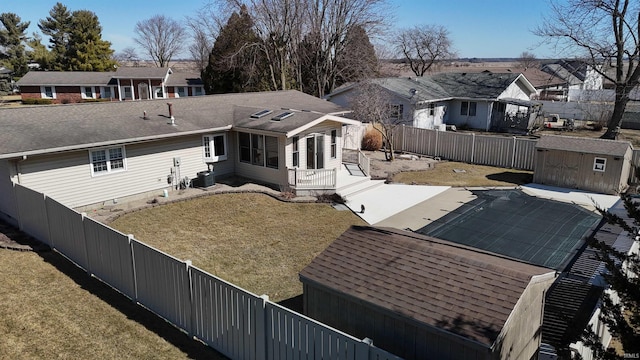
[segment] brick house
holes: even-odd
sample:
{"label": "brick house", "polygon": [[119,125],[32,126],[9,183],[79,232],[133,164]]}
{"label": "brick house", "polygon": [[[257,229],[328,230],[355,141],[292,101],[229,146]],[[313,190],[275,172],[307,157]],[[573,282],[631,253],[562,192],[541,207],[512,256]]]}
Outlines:
{"label": "brick house", "polygon": [[22,100],[31,99],[50,99],[52,103],[73,103],[104,100],[104,101],[140,100],[153,99],[172,98],[204,95],[203,83],[198,74],[173,72],[170,68],[121,67],[113,72],[87,72],[33,71],[29,72],[17,82],[22,94]]}

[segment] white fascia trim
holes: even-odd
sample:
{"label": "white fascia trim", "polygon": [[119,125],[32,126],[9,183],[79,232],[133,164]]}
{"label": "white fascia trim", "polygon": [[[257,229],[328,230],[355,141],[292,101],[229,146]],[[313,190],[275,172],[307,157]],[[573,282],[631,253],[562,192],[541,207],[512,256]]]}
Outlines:
{"label": "white fascia trim", "polygon": [[347,125],[361,125],[362,123],[357,120],[348,119],[328,114],[293,130],[286,133],[286,137],[289,138],[294,136],[318,124],[328,120],[338,122]]}

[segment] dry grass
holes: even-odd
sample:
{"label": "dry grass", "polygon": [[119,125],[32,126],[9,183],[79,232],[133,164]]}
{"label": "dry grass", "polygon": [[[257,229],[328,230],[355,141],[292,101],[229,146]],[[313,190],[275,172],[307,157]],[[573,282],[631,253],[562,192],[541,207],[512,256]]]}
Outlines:
{"label": "dry grass", "polygon": [[189,358],[210,359],[225,359],[217,352],[191,339],[167,323],[85,273],[54,252],[40,253],[22,252],[0,249],[0,272],[2,279],[0,302],[0,359],[7,359],[185,359]]}
{"label": "dry grass", "polygon": [[477,187],[514,186],[532,182],[533,172],[495,167],[454,162],[439,162],[433,169],[422,171],[403,172],[393,176],[392,181],[400,183],[411,184],[439,186],[468,187]]}
{"label": "dry grass", "polygon": [[[577,129],[573,131],[563,131],[555,130],[545,129],[535,134],[537,135],[558,135],[578,137],[598,138],[605,133],[606,129],[598,131],[587,129]],[[621,129],[617,140],[629,141],[635,148],[640,147],[640,131],[631,129]]]}
{"label": "dry grass", "polygon": [[220,194],[166,205],[128,214],[112,222],[110,226],[126,233],[134,234],[136,238],[180,259],[189,259],[196,266],[258,295],[267,294],[273,302],[291,298],[303,293],[297,273],[351,225],[365,223],[350,211],[337,211],[327,204],[299,204],[282,202],[261,194]]}

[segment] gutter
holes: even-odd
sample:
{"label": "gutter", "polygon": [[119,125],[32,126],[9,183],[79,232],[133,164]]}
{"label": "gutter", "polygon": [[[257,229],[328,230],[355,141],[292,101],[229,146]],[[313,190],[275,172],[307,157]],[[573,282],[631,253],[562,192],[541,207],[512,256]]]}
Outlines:
{"label": "gutter", "polygon": [[66,146],[41,150],[35,150],[4,154],[0,154],[0,159],[7,159],[21,157],[24,159],[26,156],[39,155],[54,153],[77,150],[116,145],[165,139],[191,135],[201,134],[211,132],[226,131],[232,129],[231,125],[221,127],[197,130],[168,134],[146,136],[126,139],[106,141],[93,143],[73,145]]}

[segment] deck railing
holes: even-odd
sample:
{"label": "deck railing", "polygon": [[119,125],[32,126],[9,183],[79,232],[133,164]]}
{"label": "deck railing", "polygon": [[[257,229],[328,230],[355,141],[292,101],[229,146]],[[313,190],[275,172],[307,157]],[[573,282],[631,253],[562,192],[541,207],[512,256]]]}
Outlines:
{"label": "deck railing", "polygon": [[337,169],[289,169],[289,184],[297,189],[335,189],[337,180]]}
{"label": "deck railing", "polygon": [[354,164],[358,164],[363,172],[364,172],[366,176],[370,176],[370,158],[365,155],[361,150],[357,150],[343,149],[343,154],[342,161],[345,163]]}

